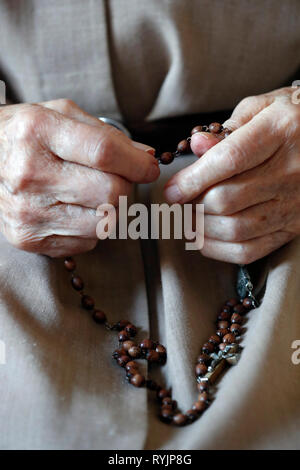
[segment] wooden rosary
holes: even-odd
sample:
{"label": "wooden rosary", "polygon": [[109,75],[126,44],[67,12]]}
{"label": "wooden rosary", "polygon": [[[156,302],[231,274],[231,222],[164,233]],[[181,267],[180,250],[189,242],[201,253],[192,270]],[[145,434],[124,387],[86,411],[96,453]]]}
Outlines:
{"label": "wooden rosary", "polygon": [[[64,260],[65,269],[71,273],[71,286],[81,295],[81,306],[92,314],[95,323],[104,325],[108,330],[117,332],[119,345],[112,355],[117,364],[124,369],[126,378],[130,384],[136,387],[145,387],[154,393],[159,404],[159,417],[164,422],[178,426],[182,426],[194,422],[207,409],[212,400],[211,388],[227,364],[233,365],[237,363],[241,353],[240,340],[243,333],[243,324],[246,314],[252,309],[257,307],[257,302],[252,292],[253,288],[248,271],[243,265],[239,268],[237,288],[239,299],[229,299],[221,308],[216,319],[216,330],[201,347],[195,368],[198,396],[191,408],[184,413],[179,410],[176,401],[172,397],[171,390],[167,390],[148,377],[143,376],[140,372],[137,360],[144,359],[150,364],[164,365],[167,360],[167,351],[163,345],[148,338],[138,342],[132,340],[137,334],[137,327],[126,320],[121,320],[112,325],[108,322],[106,314],[101,310],[96,308],[94,299],[85,293],[83,280],[76,272],[76,263],[73,258],[69,257]],[[169,164],[178,156],[191,152],[190,143],[191,137],[179,142],[176,152],[164,152],[158,157],[160,164]],[[209,132],[218,136],[221,141],[232,132],[218,123],[212,123],[208,126],[197,126],[192,129],[191,134],[198,132]]]}

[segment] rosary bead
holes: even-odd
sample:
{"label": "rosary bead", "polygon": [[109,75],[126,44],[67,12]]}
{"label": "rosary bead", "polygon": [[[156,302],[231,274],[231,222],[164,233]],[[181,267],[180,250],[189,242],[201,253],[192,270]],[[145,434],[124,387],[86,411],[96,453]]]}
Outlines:
{"label": "rosary bead", "polygon": [[239,303],[237,299],[233,298],[231,299],[230,299],[226,302],[226,306],[227,305],[231,307],[233,307]]}
{"label": "rosary bead", "polygon": [[173,162],[174,158],[174,155],[170,152],[163,152],[160,156],[160,162],[165,165],[167,165]]}
{"label": "rosary bead", "polygon": [[231,333],[227,334],[223,337],[223,343],[230,344],[235,343],[236,339],[235,340],[235,335]]}
{"label": "rosary bead", "polygon": [[245,307],[241,304],[236,304],[238,305],[234,306],[233,311],[235,313],[241,314],[241,315],[245,313],[246,311]]}
{"label": "rosary bead", "polygon": [[118,339],[121,343],[122,342],[126,341],[130,339],[130,336],[128,332],[124,330],[122,330],[118,335]]}
{"label": "rosary bead", "polygon": [[134,325],[129,323],[125,328],[125,331],[132,337],[134,337],[137,333],[137,329]]}
{"label": "rosary bead", "polygon": [[64,261],[64,265],[66,270],[69,271],[74,271],[76,268],[76,263],[74,259],[70,257],[67,257]]}
{"label": "rosary bead", "polygon": [[231,313],[229,312],[222,311],[218,316],[218,318],[217,316],[218,321],[228,321],[230,319],[231,315]]}
{"label": "rosary bead", "polygon": [[220,337],[218,335],[214,334],[215,335],[210,336],[209,341],[210,342],[217,345],[218,344],[221,342]]}
{"label": "rosary bead", "polygon": [[190,145],[188,141],[189,140],[183,139],[185,140],[180,141],[177,146],[177,151],[181,153],[186,153],[190,151]]}
{"label": "rosary bead", "polygon": [[130,340],[126,340],[128,341],[124,341],[122,345],[122,346],[124,349],[124,350],[128,351],[131,347],[135,346],[135,345],[134,341]]}
{"label": "rosary bead", "polygon": [[205,391],[201,393],[198,396],[198,401],[203,401],[207,402],[208,398],[208,393]]}
{"label": "rosary bead", "polygon": [[112,355],[114,357],[112,358],[118,359],[120,356],[125,355],[127,354],[125,350],[126,349],[120,348],[116,350],[115,350]]}
{"label": "rosary bead", "polygon": [[181,413],[178,413],[173,416],[173,423],[178,426],[184,426],[182,425],[186,424],[187,418],[185,415]]}
{"label": "rosary bead", "polygon": [[103,311],[99,310],[95,310],[93,313],[93,319],[96,323],[101,324],[105,323],[107,319],[106,316],[106,315]]}
{"label": "rosary bead", "polygon": [[93,298],[87,295],[83,295],[85,296],[82,296],[81,301],[82,307],[87,310],[92,310],[94,307],[95,303]]}
{"label": "rosary bead", "polygon": [[162,356],[166,356],[166,352],[167,352],[165,347],[163,345],[159,344],[157,344],[155,349],[161,357]]}
{"label": "rosary bead", "polygon": [[231,323],[233,323],[242,324],[243,320],[243,317],[237,313],[233,313],[231,317]]}
{"label": "rosary bead", "polygon": [[83,290],[84,286],[84,282],[83,281],[79,276],[74,276],[76,277],[72,277],[71,282],[72,286],[75,290],[79,291]]}
{"label": "rosary bead", "polygon": [[197,411],[199,413],[203,412],[206,409],[207,405],[205,401],[196,401],[193,405],[193,410]]}
{"label": "rosary bead", "polygon": [[172,408],[167,407],[163,407],[160,411],[160,417],[162,421],[166,422],[170,422],[172,419],[174,414]]}
{"label": "rosary bead", "polygon": [[196,126],[192,129],[191,134],[192,135],[196,134],[194,133],[202,132],[203,128],[203,126],[199,125],[197,126]]}
{"label": "rosary bead", "polygon": [[159,387],[157,383],[154,381],[150,379],[147,379],[146,382],[146,386],[149,390],[156,391],[157,391]]}
{"label": "rosary bead", "polygon": [[125,367],[126,365],[130,360],[130,359],[127,355],[123,355],[119,357],[118,357],[117,361],[118,363],[121,367]]}
{"label": "rosary bead", "polygon": [[127,320],[121,320],[114,325],[114,329],[116,329],[118,331],[124,330],[126,327],[130,322]]}
{"label": "rosary bead", "polygon": [[156,363],[160,361],[160,356],[158,352],[154,350],[151,350],[147,352],[146,357],[147,361],[151,363]]}
{"label": "rosary bead", "polygon": [[142,387],[145,383],[145,379],[143,375],[139,374],[135,374],[130,380],[130,383],[136,387]]}
{"label": "rosary bead", "polygon": [[225,329],[229,328],[230,325],[228,321],[219,321],[217,324],[218,329]]}
{"label": "rosary bead", "polygon": [[200,354],[197,359],[197,362],[200,363],[204,364],[208,364],[210,360],[210,356],[207,354]]}
{"label": "rosary bead", "polygon": [[154,344],[152,340],[148,339],[144,339],[140,344],[140,348],[143,350],[150,350],[154,349]]}
{"label": "rosary bead", "polygon": [[214,122],[209,125],[209,132],[214,133],[212,134],[217,134],[221,132],[222,130],[222,125],[220,123]]}
{"label": "rosary bead", "polygon": [[252,299],[248,297],[247,297],[245,298],[244,299],[242,305],[247,309],[249,310],[253,308],[253,306]]}
{"label": "rosary bead", "polygon": [[159,401],[160,399],[160,402],[163,398],[170,397],[170,390],[163,389],[159,389],[157,392],[157,397]]}
{"label": "rosary bead", "polygon": [[219,337],[220,335],[220,338],[222,338],[227,334],[229,333],[229,329],[225,328],[227,329],[218,329],[216,333]]}
{"label": "rosary bead", "polygon": [[168,405],[172,407],[173,410],[176,410],[177,408],[177,402],[176,400],[172,400],[172,398],[170,397],[164,397],[162,400],[162,406]]}
{"label": "rosary bead", "polygon": [[138,366],[137,362],[133,361],[131,361],[127,363],[126,366],[126,370],[134,369],[138,370]]}
{"label": "rosary bead", "polygon": [[207,390],[208,390],[209,386],[209,385],[208,381],[202,381],[199,383],[197,383],[197,388],[199,392],[203,392]]}
{"label": "rosary bead", "polygon": [[132,358],[139,358],[141,355],[141,349],[137,346],[133,345],[133,346],[129,348],[128,353]]}
{"label": "rosary bead", "polygon": [[204,364],[198,363],[195,368],[195,369],[196,376],[202,376],[206,374],[208,369],[206,365]]}
{"label": "rosary bead", "polygon": [[224,351],[224,350],[227,345],[226,343],[222,342],[219,346],[219,350]]}
{"label": "rosary bead", "polygon": [[207,342],[203,345],[202,350],[202,352],[205,354],[209,354],[213,352],[215,348],[213,344],[208,342]]}
{"label": "rosary bead", "polygon": [[139,373],[139,370],[138,369],[133,367],[129,368],[127,368],[127,364],[126,363],[125,370],[126,368],[127,377],[129,377],[130,378]]}
{"label": "rosary bead", "polygon": [[230,330],[235,336],[239,336],[241,334],[242,328],[239,324],[233,323],[230,328]]}
{"label": "rosary bead", "polygon": [[191,409],[187,411],[186,414],[188,421],[193,422],[198,418],[198,414],[196,410]]}
{"label": "rosary bead", "polygon": [[232,307],[227,305],[224,305],[222,309],[222,312],[229,313],[231,313],[232,309]]}

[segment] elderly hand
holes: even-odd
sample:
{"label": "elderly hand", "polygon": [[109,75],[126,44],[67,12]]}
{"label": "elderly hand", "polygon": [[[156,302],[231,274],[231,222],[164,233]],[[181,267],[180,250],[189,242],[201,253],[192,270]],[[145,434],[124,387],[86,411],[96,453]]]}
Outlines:
{"label": "elderly hand", "polygon": [[68,100],[58,100],[50,102],[32,105],[26,104],[7,106],[0,109],[0,209],[1,213],[0,224],[1,231],[12,244],[18,248],[51,256],[65,256],[93,249],[97,242],[96,227],[99,219],[96,215],[96,207],[102,203],[110,203],[117,206],[119,195],[129,195],[132,182],[151,182],[159,176],[159,168],[152,148],[132,141],[122,133],[113,127],[105,124],[81,110],[76,104]]}
{"label": "elderly hand", "polygon": [[212,258],[233,263],[248,264],[270,253],[300,234],[300,104],[293,103],[292,96],[296,92],[291,88],[285,88],[265,94],[246,98],[239,103],[229,120],[223,125],[235,131],[223,141],[210,134],[198,133],[192,137],[191,146],[193,151],[200,159],[190,166],[180,171],[169,180],[165,188],[165,197],[170,203],[191,201],[205,204],[204,239],[203,255]]}

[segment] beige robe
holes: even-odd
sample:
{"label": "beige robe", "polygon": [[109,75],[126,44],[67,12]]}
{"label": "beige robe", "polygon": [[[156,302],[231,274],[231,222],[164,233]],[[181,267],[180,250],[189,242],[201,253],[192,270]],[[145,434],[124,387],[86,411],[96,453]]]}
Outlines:
{"label": "beige robe", "polygon": [[[219,383],[216,400],[198,421],[186,428],[171,428],[159,421],[151,393],[125,384],[124,372],[112,362],[111,353],[117,346],[115,335],[94,324],[87,313],[81,309],[61,261],[16,250],[0,237],[0,338],[6,347],[6,364],[0,364],[0,449],[259,449],[300,448],[300,366],[292,363],[292,342],[300,339],[300,270],[300,244],[298,238],[263,261],[261,270],[267,273],[266,291],[260,308],[250,313],[240,362],[229,370]],[[6,80],[19,101],[37,101],[66,97],[71,98],[93,115],[106,114],[132,123],[169,116],[231,108],[244,96],[269,91],[286,83],[299,67],[300,34],[300,5],[298,1],[190,0],[87,0],[48,0],[16,1],[0,0],[0,78]],[[183,240],[161,240],[156,243],[127,240],[109,240],[100,243],[94,251],[77,257],[78,267],[90,293],[113,321],[126,317],[140,328],[139,338],[150,335],[168,346],[168,361],[161,371],[150,372],[164,380],[183,409],[188,409],[196,398],[194,364],[201,345],[214,330],[214,321],[221,304],[234,294],[236,267],[204,258],[198,252],[186,252]],[[164,169],[158,183],[137,188],[137,200],[149,203],[162,201],[162,186],[170,174],[189,163],[188,157]]]}

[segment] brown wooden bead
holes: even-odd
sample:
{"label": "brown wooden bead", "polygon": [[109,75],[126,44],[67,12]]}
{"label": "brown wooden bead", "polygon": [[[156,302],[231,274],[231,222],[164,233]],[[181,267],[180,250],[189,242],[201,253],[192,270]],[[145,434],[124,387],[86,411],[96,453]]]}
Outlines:
{"label": "brown wooden bead", "polygon": [[215,348],[213,344],[208,342],[204,344],[202,348],[202,352],[205,354],[209,354],[213,352]]}
{"label": "brown wooden bead", "polygon": [[127,320],[122,320],[118,321],[114,326],[114,330],[115,329],[119,331],[124,330],[126,327],[130,322]]}
{"label": "brown wooden bead", "polygon": [[130,383],[136,387],[142,387],[145,383],[145,377],[143,375],[139,374],[135,374],[130,380]]}
{"label": "brown wooden bead", "polygon": [[148,339],[144,339],[140,344],[140,348],[143,350],[150,350],[154,349],[154,344],[152,340]]}
{"label": "brown wooden bead", "polygon": [[160,158],[159,159],[162,164],[167,165],[173,162],[174,158],[174,155],[170,152],[163,152],[160,156]]}
{"label": "brown wooden bead", "polygon": [[173,410],[177,409],[177,402],[176,400],[172,400],[172,398],[170,397],[164,397],[162,400],[162,406],[168,405],[172,407]]}
{"label": "brown wooden bead", "polygon": [[129,323],[125,328],[125,331],[132,337],[134,337],[137,333],[137,329],[133,324]]}
{"label": "brown wooden bead", "polygon": [[218,329],[216,333],[219,337],[220,335],[220,338],[224,338],[223,337],[230,332],[229,329]]}
{"label": "brown wooden bead", "polygon": [[239,336],[241,333],[242,329],[241,325],[234,323],[233,323],[230,328],[230,330],[235,336]]}
{"label": "brown wooden bead", "polygon": [[133,369],[134,369],[138,370],[138,366],[137,362],[133,361],[129,361],[126,365],[126,370]]}
{"label": "brown wooden bead", "polygon": [[127,352],[124,350],[126,349],[120,348],[116,350],[115,350],[112,355],[114,359],[115,358],[116,359],[123,355],[127,355]]}
{"label": "brown wooden bead", "polygon": [[231,317],[231,323],[233,323],[242,324],[243,322],[243,317],[237,313],[233,313]]}
{"label": "brown wooden bead", "polygon": [[221,341],[219,336],[215,334],[213,335],[211,335],[209,339],[209,343],[210,342],[214,344],[219,344]]}
{"label": "brown wooden bead", "polygon": [[233,307],[233,312],[236,313],[241,314],[241,315],[245,313],[246,311],[245,307],[241,304],[237,304],[237,305]]}
{"label": "brown wooden bead", "polygon": [[88,310],[92,310],[94,307],[95,303],[93,298],[87,295],[83,295],[81,299],[81,304],[84,309]]}
{"label": "brown wooden bead", "polygon": [[196,376],[202,376],[206,374],[208,369],[206,365],[204,364],[198,363],[195,368],[195,369]]}
{"label": "brown wooden bead", "polygon": [[197,401],[194,403],[192,408],[198,412],[199,413],[203,412],[206,408],[207,407],[207,403],[204,401]]}
{"label": "brown wooden bead", "polygon": [[164,355],[162,356],[166,355],[166,351],[167,352],[165,347],[163,345],[159,344],[157,344],[155,349],[157,353],[158,352],[160,355]]}
{"label": "brown wooden bead", "polygon": [[187,419],[186,415],[185,415],[181,413],[178,413],[173,416],[173,424],[175,424],[177,426],[184,426],[182,425],[186,424]]}
{"label": "brown wooden bead", "polygon": [[204,392],[201,392],[198,396],[198,401],[206,401],[204,402],[208,401],[208,394],[205,390]]}
{"label": "brown wooden bead", "polygon": [[141,349],[137,346],[133,345],[135,346],[130,347],[128,351],[128,354],[133,358],[140,358],[141,354]]}
{"label": "brown wooden bead", "polygon": [[154,350],[151,350],[147,352],[146,357],[147,361],[151,363],[156,363],[160,361],[160,356],[158,352]]}
{"label": "brown wooden bead", "polygon": [[226,335],[223,338],[223,343],[230,344],[235,343],[236,339],[234,334],[230,333]]}
{"label": "brown wooden bead", "polygon": [[208,364],[210,360],[210,356],[206,354],[200,354],[197,359],[198,364],[199,363]]}
{"label": "brown wooden bead", "polygon": [[158,400],[162,400],[163,398],[171,396],[170,394],[170,390],[164,389],[159,389],[157,392],[157,396]]}
{"label": "brown wooden bead", "polygon": [[135,345],[134,341],[130,340],[126,340],[128,341],[124,341],[122,345],[122,346],[127,352],[131,347],[135,346]]}
{"label": "brown wooden bead", "polygon": [[121,367],[125,367],[126,365],[130,360],[130,359],[127,355],[123,355],[119,357],[118,357],[117,361],[118,363]]}
{"label": "brown wooden bead", "polygon": [[222,311],[224,312],[220,312],[220,314],[218,316],[218,321],[228,321],[230,319],[231,315],[231,313],[229,312]]}
{"label": "brown wooden bead", "polygon": [[171,407],[163,407],[160,411],[160,419],[165,422],[170,422],[172,420],[174,413]]}
{"label": "brown wooden bead", "polygon": [[209,386],[209,385],[208,381],[202,381],[199,383],[197,383],[197,388],[199,392],[203,392],[208,390]]}
{"label": "brown wooden bead", "polygon": [[220,133],[222,130],[222,125],[220,123],[214,122],[209,125],[209,132],[216,134]]}
{"label": "brown wooden bead", "polygon": [[180,141],[177,146],[177,151],[181,153],[186,153],[190,151],[190,145],[188,140],[184,139],[185,140]]}
{"label": "brown wooden bead", "polygon": [[149,390],[156,391],[160,388],[159,387],[158,384],[154,381],[150,379],[147,379],[146,382],[146,386]]}
{"label": "brown wooden bead", "polygon": [[73,278],[72,276],[71,282],[72,286],[75,290],[79,291],[83,290],[84,286],[84,283],[82,279],[78,276],[74,276]]}
{"label": "brown wooden bead", "polygon": [[229,328],[230,324],[228,321],[219,321],[217,324],[218,329],[225,329]]}
{"label": "brown wooden bead", "polygon": [[227,344],[223,342],[219,344],[219,350],[224,351],[227,345]]}
{"label": "brown wooden bead", "polygon": [[191,409],[186,412],[187,419],[191,422],[194,422],[198,417],[198,412],[195,410]]}
{"label": "brown wooden bead", "polygon": [[253,302],[251,298],[247,297],[245,298],[244,298],[243,302],[243,306],[248,310],[252,309],[253,307]]}
{"label": "brown wooden bead", "polygon": [[74,259],[70,257],[67,257],[64,261],[64,266],[67,271],[74,271],[76,268],[76,263]]}
{"label": "brown wooden bead", "polygon": [[106,315],[103,311],[99,310],[95,310],[93,313],[93,319],[96,323],[101,324],[105,323],[107,319]]}
{"label": "brown wooden bead", "polygon": [[128,331],[122,330],[123,331],[119,332],[118,336],[118,340],[121,342],[122,342],[126,341],[130,339],[130,337],[129,333],[126,332]]}
{"label": "brown wooden bead", "polygon": [[232,307],[228,305],[225,304],[222,309],[221,311],[227,313],[231,313],[232,311]]}
{"label": "brown wooden bead", "polygon": [[195,133],[202,132],[203,128],[203,126],[199,125],[197,126],[195,126],[191,131],[191,135],[194,135]]}
{"label": "brown wooden bead", "polygon": [[229,307],[233,307],[239,303],[237,299],[235,298],[231,298],[233,299],[229,299],[226,303],[226,305],[231,306]]}

